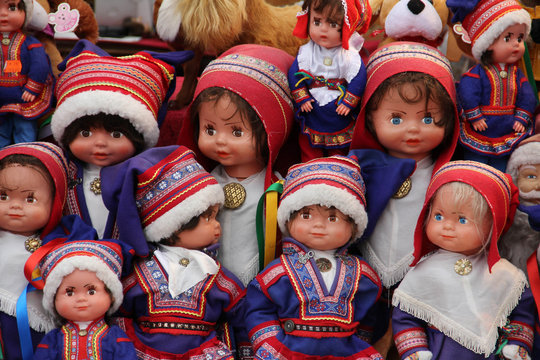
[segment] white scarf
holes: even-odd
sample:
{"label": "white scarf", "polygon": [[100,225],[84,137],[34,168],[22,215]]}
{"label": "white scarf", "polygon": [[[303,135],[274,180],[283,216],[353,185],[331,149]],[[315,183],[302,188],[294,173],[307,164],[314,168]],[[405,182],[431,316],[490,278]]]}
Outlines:
{"label": "white scarf", "polygon": [[[329,49],[319,46],[311,40],[307,44],[300,46],[297,57],[298,65],[300,70],[305,70],[314,76],[321,76],[327,79],[338,79],[343,78],[349,83],[358,73],[362,65],[362,62],[359,53],[359,49],[352,49],[346,50],[340,46]],[[310,88],[310,93],[321,107],[333,101],[341,94],[339,90],[331,90],[326,87]],[[325,65],[324,61],[325,57],[331,59],[331,65]]]}
{"label": "white scarf", "polygon": [[370,238],[363,242],[360,246],[363,256],[379,275],[382,283],[385,287],[390,287],[400,281],[410,269],[410,265],[413,259],[414,241],[414,232],[419,215],[422,209],[426,193],[434,166],[430,156],[417,162],[416,168],[411,177],[412,186],[410,192],[404,197],[400,199],[391,198],[379,219]]}
{"label": "white scarf", "polygon": [[[524,273],[506,260],[502,259],[495,264],[490,274],[485,252],[470,257],[440,249],[425,258],[409,271],[393,295],[392,304],[404,311],[434,326],[440,331],[471,351],[488,355],[494,351],[498,337],[498,328],[506,325],[508,317],[517,304],[527,283]],[[466,275],[458,275],[453,268],[456,260],[468,258],[472,264],[472,271]]]}
{"label": "white scarf", "polygon": [[[179,295],[190,289],[209,275],[213,275],[218,272],[219,267],[215,260],[203,252],[198,250],[192,250],[181,247],[171,246],[165,246],[160,244],[154,254],[164,267],[168,274],[169,292],[174,299]],[[180,264],[181,259],[187,259],[184,265]]]}
{"label": "white scarf", "polygon": [[[28,282],[24,275],[24,266],[31,253],[25,249],[25,241],[29,236],[18,235],[5,231],[0,231],[0,274],[4,274],[0,278],[0,311],[14,317],[16,316],[16,304],[19,297],[28,284]],[[47,332],[51,330],[55,327],[53,320],[45,310],[42,305],[42,291],[38,290],[27,293],[27,305],[29,325],[33,329],[39,332]]]}

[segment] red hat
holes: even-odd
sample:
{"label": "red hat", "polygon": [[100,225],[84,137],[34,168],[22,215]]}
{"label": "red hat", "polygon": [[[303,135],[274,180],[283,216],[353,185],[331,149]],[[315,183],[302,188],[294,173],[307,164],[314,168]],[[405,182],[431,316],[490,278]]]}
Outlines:
{"label": "red hat", "polygon": [[[236,46],[225,52],[207,66],[201,75],[194,96],[194,100],[205,88],[218,87],[224,88],[236,94],[246,101],[256,113],[263,123],[267,136],[269,152],[265,185],[269,186],[274,180],[272,166],[278,154],[279,150],[287,138],[294,123],[293,102],[288,84],[287,73],[294,60],[292,56],[279,49],[262,45],[247,44]],[[180,144],[196,149],[198,147],[188,145],[193,138],[193,129],[190,121],[185,121],[180,135]],[[190,106],[189,113],[194,110]]]}
{"label": "red hat", "polygon": [[[344,16],[342,30],[342,47],[345,49],[349,49],[349,41],[352,35],[356,32],[363,34],[368,30],[372,15],[372,10],[368,1],[362,0],[335,0],[341,2],[344,10]],[[309,28],[309,10],[306,5],[302,11],[297,13],[297,23],[292,34],[300,38],[307,38],[309,35],[308,26]]]}
{"label": "red hat", "polygon": [[453,182],[460,182],[468,184],[481,194],[486,201],[491,212],[493,221],[491,236],[488,253],[488,264],[490,269],[500,258],[497,241],[512,224],[515,211],[519,203],[518,196],[518,191],[510,176],[490,166],[475,161],[452,161],[442,166],[433,176],[426,193],[425,203],[419,217],[415,231],[414,257],[413,266],[426,254],[438,248],[427,239],[424,229],[425,222],[428,215],[432,198],[442,185]]}

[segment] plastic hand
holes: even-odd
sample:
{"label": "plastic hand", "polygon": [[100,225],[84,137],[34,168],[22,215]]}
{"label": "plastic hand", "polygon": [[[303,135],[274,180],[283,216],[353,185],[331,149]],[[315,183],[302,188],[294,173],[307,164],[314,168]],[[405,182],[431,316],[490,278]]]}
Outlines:
{"label": "plastic hand", "polygon": [[404,360],[431,360],[433,355],[432,354],[430,351],[418,351],[414,353],[405,358]]}
{"label": "plastic hand", "polygon": [[481,119],[471,124],[474,130],[477,131],[477,132],[486,130],[488,127],[484,119]]}
{"label": "plastic hand", "polygon": [[337,115],[338,114],[344,116],[348,115],[350,111],[350,108],[343,104],[339,104],[336,110]]}
{"label": "plastic hand", "polygon": [[300,107],[302,112],[310,112],[313,108],[313,107],[311,103],[315,100],[311,99],[313,100],[310,100],[301,105],[301,107]]}
{"label": "plastic hand", "polygon": [[22,95],[22,100],[26,102],[30,102],[35,100],[36,97],[37,96],[27,91],[24,91]]}
{"label": "plastic hand", "polygon": [[502,355],[503,355],[505,359],[512,360],[531,360],[531,358],[525,348],[517,345],[507,345],[503,347],[502,351]]}
{"label": "plastic hand", "polygon": [[516,133],[521,133],[525,131],[525,129],[524,125],[517,121],[515,121],[513,125],[513,128]]}

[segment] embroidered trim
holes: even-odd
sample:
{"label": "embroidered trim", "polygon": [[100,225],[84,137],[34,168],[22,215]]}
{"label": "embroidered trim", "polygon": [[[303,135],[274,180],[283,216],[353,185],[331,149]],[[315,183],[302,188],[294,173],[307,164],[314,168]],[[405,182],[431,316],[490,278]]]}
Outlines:
{"label": "embroidered trim", "polygon": [[308,91],[305,87],[302,87],[298,89],[292,91],[292,95],[294,100],[296,103],[300,103],[309,98],[310,96],[309,92]]}
{"label": "embroidered trim", "polygon": [[413,349],[418,348],[428,348],[427,336],[425,332],[422,328],[412,328],[398,333],[394,336],[394,340],[396,344],[397,349],[400,356],[401,357],[407,352]]}

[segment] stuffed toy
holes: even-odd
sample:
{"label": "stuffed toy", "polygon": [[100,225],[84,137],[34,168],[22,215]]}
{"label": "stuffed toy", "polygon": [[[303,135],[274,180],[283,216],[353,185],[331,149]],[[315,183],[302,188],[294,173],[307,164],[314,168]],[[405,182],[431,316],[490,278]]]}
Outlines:
{"label": "stuffed toy", "polygon": [[154,4],[154,11],[157,34],[163,40],[169,42],[174,49],[180,49],[193,50],[195,54],[194,58],[183,65],[184,73],[184,81],[176,99],[173,103],[173,107],[180,107],[186,105],[192,100],[203,54],[210,54],[217,55],[237,44],[249,43],[266,45],[282,49],[292,55],[296,55],[299,46],[307,41],[292,36],[292,31],[296,23],[296,15],[301,9],[298,5],[283,6],[272,6],[264,0],[156,0]]}
{"label": "stuffed toy", "polygon": [[441,44],[446,31],[446,24],[448,19],[449,13],[445,0],[370,0],[369,3],[373,11],[372,26],[377,25],[383,29],[386,35],[380,46],[385,45],[393,41],[412,41],[424,43],[437,48]]}
{"label": "stuffed toy", "polygon": [[[98,28],[98,24],[91,6],[85,0],[34,0],[34,9],[32,17],[29,27],[36,31],[33,35],[42,43],[48,56],[49,56],[54,76],[58,77],[59,72],[57,65],[61,63],[63,58],[58,49],[54,37],[54,32],[61,32],[60,19],[64,18],[65,9],[70,9],[70,11],[77,10],[79,14],[78,24],[73,32],[81,39],[85,39],[95,43],[97,42],[99,33]],[[53,16],[56,12],[56,25],[53,27],[48,23],[55,20]]]}

